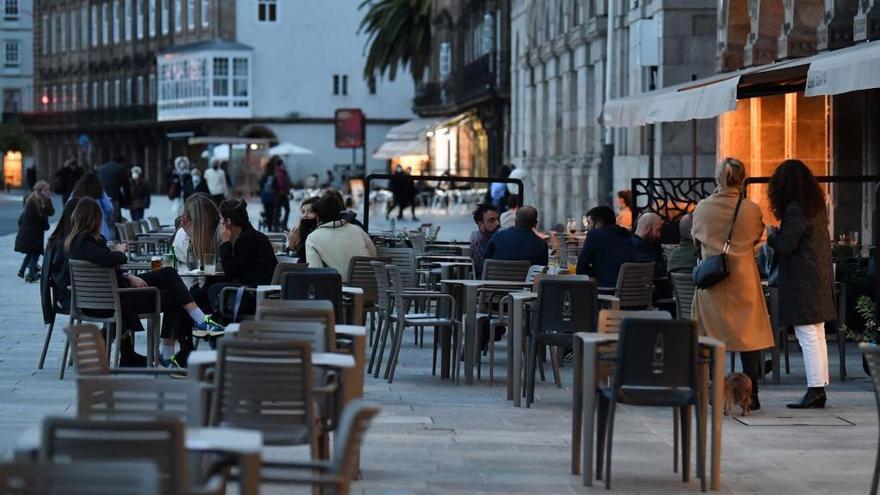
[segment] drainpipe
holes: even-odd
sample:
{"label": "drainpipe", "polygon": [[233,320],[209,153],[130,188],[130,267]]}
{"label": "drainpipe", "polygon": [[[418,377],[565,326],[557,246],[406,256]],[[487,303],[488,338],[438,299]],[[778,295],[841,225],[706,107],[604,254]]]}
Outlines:
{"label": "drainpipe", "polygon": [[[599,204],[611,204],[613,191],[613,170],[614,152],[613,131],[612,127],[604,126],[604,133],[601,166],[599,171],[600,179]],[[613,74],[613,60],[614,46],[613,41],[614,15],[616,0],[607,0],[606,60],[605,65],[605,82],[603,107],[611,98],[611,93]]]}

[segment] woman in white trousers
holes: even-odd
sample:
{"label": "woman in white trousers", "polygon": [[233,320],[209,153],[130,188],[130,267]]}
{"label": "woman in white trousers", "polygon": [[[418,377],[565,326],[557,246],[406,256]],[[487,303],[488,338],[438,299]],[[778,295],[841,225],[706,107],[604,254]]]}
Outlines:
{"label": "woman in white trousers", "polygon": [[807,379],[807,392],[799,402],[788,404],[788,408],[823,408],[826,401],[825,387],[829,382],[829,367],[824,324],[836,318],[833,297],[833,277],[830,239],[824,193],[808,167],[800,160],[785,160],[776,170],[770,180],[768,191],[771,208],[776,218],[781,222],[779,228],[769,227],[767,243],[774,249],[779,269],[779,324],[794,327],[802,350]]}

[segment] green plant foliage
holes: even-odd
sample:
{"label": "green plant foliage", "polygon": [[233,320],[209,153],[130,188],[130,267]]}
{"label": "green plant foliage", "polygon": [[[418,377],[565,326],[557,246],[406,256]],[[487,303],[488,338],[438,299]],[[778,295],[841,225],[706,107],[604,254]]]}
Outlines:
{"label": "green plant foliage", "polygon": [[366,45],[367,56],[363,73],[365,79],[387,75],[390,80],[394,81],[399,70],[408,69],[415,82],[422,81],[425,71],[430,64],[431,48],[431,0],[364,0],[358,8],[367,10],[358,32],[368,34]]}

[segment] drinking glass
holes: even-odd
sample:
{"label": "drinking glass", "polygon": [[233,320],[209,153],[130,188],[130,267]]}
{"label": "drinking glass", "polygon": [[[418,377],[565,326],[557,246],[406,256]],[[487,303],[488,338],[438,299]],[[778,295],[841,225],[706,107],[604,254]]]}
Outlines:
{"label": "drinking glass", "polygon": [[575,256],[569,256],[567,262],[568,273],[571,275],[575,275],[576,274],[577,262],[578,258]]}
{"label": "drinking glass", "polygon": [[206,274],[216,274],[216,254],[205,254],[202,261],[204,268]]}
{"label": "drinking glass", "polygon": [[169,253],[167,254],[163,254],[162,257],[162,266],[165,267],[169,267],[174,268],[174,255]]}

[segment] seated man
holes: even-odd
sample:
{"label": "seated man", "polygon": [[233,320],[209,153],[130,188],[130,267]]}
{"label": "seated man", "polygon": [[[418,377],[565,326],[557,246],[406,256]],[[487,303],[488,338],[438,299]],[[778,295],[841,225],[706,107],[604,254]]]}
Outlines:
{"label": "seated man", "polygon": [[599,287],[616,287],[620,267],[623,263],[635,261],[635,249],[629,231],[617,225],[613,210],[605,206],[597,206],[586,213],[587,220],[586,224],[587,236],[581,253],[578,260],[576,273],[580,275],[588,275],[596,279]]}
{"label": "seated man", "polygon": [[534,206],[522,206],[516,210],[516,224],[511,228],[500,230],[491,238],[485,254],[485,259],[510,260],[528,260],[533,265],[547,266],[548,250],[547,243],[539,238],[534,231],[538,221],[538,212]]}
{"label": "seated man", "polygon": [[698,253],[691,234],[691,230],[693,223],[693,215],[689,213],[683,216],[679,222],[680,242],[670,255],[667,264],[667,273],[679,272],[686,273],[691,273],[697,261]]}
{"label": "seated man", "polygon": [[635,262],[655,262],[655,278],[666,276],[666,263],[662,247],[660,243],[660,235],[663,224],[662,218],[654,212],[649,212],[640,216],[637,223],[635,234],[632,238],[632,243],[635,250]]}
{"label": "seated man", "polygon": [[348,270],[351,258],[357,256],[376,257],[376,248],[371,239],[363,229],[342,219],[343,205],[338,199],[335,192],[327,192],[316,202],[312,205],[312,209],[317,219],[318,226],[308,236],[305,242],[306,260],[310,268],[330,267],[334,269],[342,276],[343,282],[348,282]]}
{"label": "seated man", "polygon": [[498,208],[491,204],[484,203],[477,206],[474,212],[473,217],[478,229],[471,234],[470,243],[470,256],[472,260],[477,280],[481,278],[483,262],[485,258],[485,254],[492,236],[499,229],[499,217]]}

